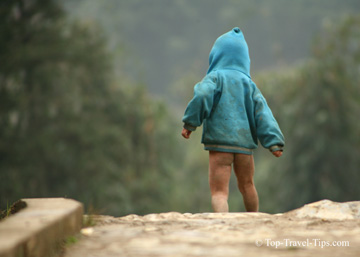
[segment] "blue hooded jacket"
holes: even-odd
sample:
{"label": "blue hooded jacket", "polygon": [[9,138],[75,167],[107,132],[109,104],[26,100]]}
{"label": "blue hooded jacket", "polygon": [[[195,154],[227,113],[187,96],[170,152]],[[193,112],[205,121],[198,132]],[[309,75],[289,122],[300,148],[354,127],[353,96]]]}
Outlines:
{"label": "blue hooded jacket", "polygon": [[255,84],[251,79],[250,74],[250,61],[248,47],[242,32],[239,28],[235,28],[221,36],[216,40],[210,53],[209,60],[209,68],[206,75],[202,81],[195,85],[193,99],[189,102],[182,120],[186,129],[192,131],[203,124],[203,131],[202,140],[205,150],[250,154],[258,145],[258,139],[264,147],[273,151],[283,150],[284,142],[284,138],[278,125],[265,99]]}

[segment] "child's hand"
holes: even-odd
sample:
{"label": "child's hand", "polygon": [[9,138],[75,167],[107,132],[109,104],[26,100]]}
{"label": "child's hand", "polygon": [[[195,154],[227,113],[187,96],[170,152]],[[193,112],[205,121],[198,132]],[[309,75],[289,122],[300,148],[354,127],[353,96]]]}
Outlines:
{"label": "child's hand", "polygon": [[276,157],[281,157],[282,155],[282,151],[275,151],[271,153]]}
{"label": "child's hand", "polygon": [[188,130],[184,128],[183,127],[182,133],[181,133],[184,138],[189,139],[190,137],[190,133],[191,135],[192,131]]}

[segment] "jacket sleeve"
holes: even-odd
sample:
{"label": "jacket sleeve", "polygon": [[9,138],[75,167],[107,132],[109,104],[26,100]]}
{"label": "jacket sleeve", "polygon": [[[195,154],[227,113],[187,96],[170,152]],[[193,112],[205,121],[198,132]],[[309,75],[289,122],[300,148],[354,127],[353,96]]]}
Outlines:
{"label": "jacket sleeve", "polygon": [[268,149],[272,152],[277,151],[282,151],[285,144],[284,137],[277,122],[274,117],[265,99],[257,87],[254,93],[255,113],[256,130],[258,138],[263,147]]}
{"label": "jacket sleeve", "polygon": [[192,99],[188,104],[184,115],[182,120],[184,123],[184,128],[185,128],[191,131],[195,131],[197,127],[201,126],[203,120],[209,117],[214,104],[214,100],[216,96],[217,92],[217,78],[213,75],[208,74],[202,81],[195,85],[194,90],[194,95]]}

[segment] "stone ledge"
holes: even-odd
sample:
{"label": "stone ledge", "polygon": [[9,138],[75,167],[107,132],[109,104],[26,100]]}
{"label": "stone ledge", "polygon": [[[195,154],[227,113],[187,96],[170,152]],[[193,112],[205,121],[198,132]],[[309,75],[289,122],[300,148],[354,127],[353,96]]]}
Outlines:
{"label": "stone ledge", "polygon": [[53,255],[61,246],[63,239],[80,231],[82,225],[83,205],[75,200],[62,198],[44,198],[42,199],[21,199],[28,204],[26,208],[0,222],[0,257],[44,257]]}

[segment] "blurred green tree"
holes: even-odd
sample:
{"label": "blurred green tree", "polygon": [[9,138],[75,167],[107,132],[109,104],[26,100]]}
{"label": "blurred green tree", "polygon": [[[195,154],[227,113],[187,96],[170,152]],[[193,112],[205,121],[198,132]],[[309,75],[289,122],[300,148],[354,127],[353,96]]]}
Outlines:
{"label": "blurred green tree", "polygon": [[263,210],[273,212],[286,211],[317,200],[328,199],[339,201],[359,200],[360,190],[358,183],[360,176],[358,169],[360,165],[360,142],[359,138],[360,96],[360,16],[353,16],[345,19],[341,24],[328,24],[313,43],[313,58],[297,71],[282,75],[262,77],[261,84],[267,85],[264,90],[269,96],[268,100],[281,125],[285,135],[287,143],[284,155],[275,165],[270,164],[265,175],[259,178],[263,193]]}
{"label": "blurred green tree", "polygon": [[130,213],[144,213],[168,210],[169,206],[176,205],[171,198],[175,171],[181,162],[180,147],[175,147],[177,140],[173,133],[174,123],[162,104],[150,101],[142,86],[126,84],[113,80],[113,70],[110,55],[106,50],[104,37],[98,29],[67,20],[65,14],[55,0],[15,0],[0,2],[0,180],[0,207],[4,208],[6,203],[25,197],[72,197],[109,214],[118,215]]}

